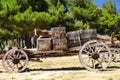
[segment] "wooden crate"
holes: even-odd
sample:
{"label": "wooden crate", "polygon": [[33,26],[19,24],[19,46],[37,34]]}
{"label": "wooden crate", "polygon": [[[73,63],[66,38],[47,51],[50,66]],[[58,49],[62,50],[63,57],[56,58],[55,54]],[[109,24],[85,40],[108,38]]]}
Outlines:
{"label": "wooden crate", "polygon": [[81,46],[80,34],[80,30],[75,31],[67,32],[68,44],[69,49],[70,48],[74,47]]}
{"label": "wooden crate", "polygon": [[81,41],[79,40],[69,40],[68,42],[68,46],[69,48],[81,46]]}
{"label": "wooden crate", "polygon": [[68,49],[68,45],[64,43],[60,44],[53,44],[53,49],[56,50],[67,50]]}
{"label": "wooden crate", "polygon": [[53,39],[53,49],[56,50],[67,50],[68,48],[67,39],[65,38],[63,39]]}
{"label": "wooden crate", "polygon": [[66,38],[66,31],[65,27],[53,27],[55,28],[51,28],[51,35],[53,39]]}
{"label": "wooden crate", "polygon": [[76,40],[80,39],[80,31],[78,30],[76,31],[67,32],[67,36],[68,40]]}
{"label": "wooden crate", "polygon": [[51,50],[51,46],[52,46],[51,42],[51,38],[40,38],[42,39],[37,39],[37,50],[40,51],[47,51]]}
{"label": "wooden crate", "polygon": [[81,38],[82,39],[95,38],[96,38],[97,34],[97,33],[96,29],[90,29],[86,30],[83,30],[80,32]]}

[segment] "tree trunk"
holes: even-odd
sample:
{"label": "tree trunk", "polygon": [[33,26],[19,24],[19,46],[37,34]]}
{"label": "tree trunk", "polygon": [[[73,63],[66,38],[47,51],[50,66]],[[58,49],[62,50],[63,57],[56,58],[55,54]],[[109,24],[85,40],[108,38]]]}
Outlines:
{"label": "tree trunk", "polygon": [[31,39],[29,35],[25,35],[25,44],[26,48],[31,48]]}

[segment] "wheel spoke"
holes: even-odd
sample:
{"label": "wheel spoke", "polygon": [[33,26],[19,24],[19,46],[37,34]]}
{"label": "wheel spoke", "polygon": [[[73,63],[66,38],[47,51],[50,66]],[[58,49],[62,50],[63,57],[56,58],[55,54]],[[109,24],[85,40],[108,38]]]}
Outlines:
{"label": "wheel spoke", "polygon": [[88,53],[90,52],[87,50],[87,48],[82,51]]}
{"label": "wheel spoke", "polygon": [[90,56],[87,62],[87,64],[89,64],[91,59]]}
{"label": "wheel spoke", "polygon": [[13,66],[13,64],[11,60],[6,60],[6,61],[8,65],[8,67],[12,68]]}
{"label": "wheel spoke", "polygon": [[21,63],[21,61],[18,63],[22,66],[23,66],[25,65]]}
{"label": "wheel spoke", "polygon": [[90,50],[91,51],[93,52],[91,53],[96,53],[94,51],[88,43],[88,46]]}
{"label": "wheel spoke", "polygon": [[98,53],[105,47],[103,46],[99,49],[98,49],[97,53]]}
{"label": "wheel spoke", "polygon": [[14,58],[10,55],[8,55],[9,58],[13,60]]}
{"label": "wheel spoke", "polygon": [[95,69],[95,61],[96,60],[92,59],[92,68]]}
{"label": "wheel spoke", "polygon": [[20,55],[20,51],[19,51],[16,56],[17,60],[18,59]]}
{"label": "wheel spoke", "polygon": [[98,58],[97,61],[102,67],[102,59],[101,62]]}
{"label": "wheel spoke", "polygon": [[16,64],[17,69],[20,67],[18,66],[20,65]]}

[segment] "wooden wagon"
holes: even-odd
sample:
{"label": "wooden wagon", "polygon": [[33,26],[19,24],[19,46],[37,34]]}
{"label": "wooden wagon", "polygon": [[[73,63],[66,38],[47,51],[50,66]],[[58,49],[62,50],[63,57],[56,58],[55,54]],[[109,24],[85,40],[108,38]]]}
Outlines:
{"label": "wooden wagon", "polygon": [[96,39],[97,33],[95,29],[83,30],[79,30],[70,32],[66,32],[65,28],[63,27],[59,27],[51,29],[53,31],[52,36],[51,38],[38,38],[37,43],[37,48],[35,49],[28,49],[12,48],[11,50],[7,51],[3,58],[2,64],[3,62],[3,67],[9,72],[20,72],[24,71],[27,67],[29,59],[32,58],[40,58],[44,56],[45,57],[48,55],[46,54],[60,53],[58,54],[67,53],[65,54],[72,52],[79,52],[79,59],[81,63],[83,66],[84,67],[89,70],[98,69],[106,69],[109,65],[112,60],[112,54],[110,48],[103,42]]}

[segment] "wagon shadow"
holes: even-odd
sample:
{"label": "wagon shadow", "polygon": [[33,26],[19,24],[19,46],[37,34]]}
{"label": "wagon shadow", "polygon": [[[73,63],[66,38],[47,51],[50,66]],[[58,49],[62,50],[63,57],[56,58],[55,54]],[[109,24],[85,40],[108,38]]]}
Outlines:
{"label": "wagon shadow", "polygon": [[29,69],[29,67],[26,71],[30,72],[33,71],[72,71],[83,70],[87,70],[85,68],[77,67],[67,67],[65,68],[52,68],[44,69],[46,68],[33,69]]}
{"label": "wagon shadow", "polygon": [[[81,67],[66,67],[64,68],[46,68],[48,69],[42,68],[31,69],[27,68],[25,71],[25,72],[38,71],[73,71],[86,70],[85,68]],[[109,67],[105,70],[99,70],[102,71],[113,71],[117,69],[120,69],[120,66],[111,66]]]}
{"label": "wagon shadow", "polygon": [[107,68],[112,70],[115,69],[120,69],[120,66],[110,66]]}
{"label": "wagon shadow", "polygon": [[99,70],[102,71],[113,71],[117,69],[120,69],[120,66],[110,66],[105,70]]}

